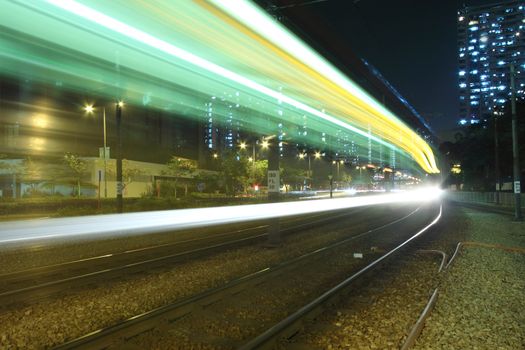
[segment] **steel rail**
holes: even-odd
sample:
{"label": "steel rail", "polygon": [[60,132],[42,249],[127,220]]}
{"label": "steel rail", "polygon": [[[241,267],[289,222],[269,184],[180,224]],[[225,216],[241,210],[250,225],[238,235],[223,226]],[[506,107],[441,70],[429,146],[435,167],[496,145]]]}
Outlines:
{"label": "steel rail", "polygon": [[103,348],[113,345],[116,341],[129,338],[153,328],[163,322],[171,322],[201,307],[212,303],[227,295],[235,294],[245,289],[261,284],[268,279],[280,275],[288,270],[296,268],[298,264],[307,262],[313,258],[321,258],[323,254],[328,253],[335,248],[348,243],[371,233],[379,231],[406,219],[418,212],[418,208],[406,215],[391,222],[363,232],[332,244],[315,250],[281,263],[241,277],[231,281],[219,287],[208,290],[183,300],[135,316],[109,327],[97,330],[53,348],[57,350],[72,349],[96,349]]}
{"label": "steel rail", "polygon": [[298,331],[303,320],[311,315],[318,314],[323,305],[337,296],[357,279],[366,273],[377,267],[383,262],[408,245],[412,241],[418,237],[439,221],[442,215],[442,205],[440,205],[439,213],[435,219],[429,224],[399,245],[343,281],[333,288],[322,294],[322,295],[298,310],[242,346],[241,345],[240,350],[261,349],[265,349],[270,348],[274,344],[276,340],[282,337],[289,337]]}
{"label": "steel rail", "polygon": [[[164,255],[157,257],[123,264],[121,263],[117,266],[98,266],[98,270],[73,274],[69,270],[70,276],[32,285],[25,287],[0,292],[0,304],[4,309],[10,305],[18,302],[22,302],[26,303],[58,292],[62,292],[67,287],[78,286],[103,277],[106,278],[113,276],[121,277],[123,271],[128,273],[140,271],[155,267],[160,267],[169,262],[173,262],[190,258],[194,258],[217,251],[243,245],[261,239],[268,234],[265,232],[238,239],[194,249],[186,250],[181,252]],[[290,234],[298,231],[306,227],[310,228],[314,225],[318,225],[329,221],[350,215],[346,212],[315,220],[310,220],[280,230],[282,234]],[[27,280],[31,280],[36,278],[34,274],[26,272]],[[59,271],[52,272],[46,275],[57,275]],[[10,282],[0,279],[4,286]],[[66,262],[64,265],[66,268],[70,266],[71,262]],[[232,232],[229,236],[245,230]],[[100,257],[103,258],[112,256],[107,254]],[[90,260],[83,259],[82,262],[90,262]],[[256,226],[253,230],[261,228],[261,226]],[[24,281],[17,281],[20,284]],[[59,263],[56,267],[61,267]]]}

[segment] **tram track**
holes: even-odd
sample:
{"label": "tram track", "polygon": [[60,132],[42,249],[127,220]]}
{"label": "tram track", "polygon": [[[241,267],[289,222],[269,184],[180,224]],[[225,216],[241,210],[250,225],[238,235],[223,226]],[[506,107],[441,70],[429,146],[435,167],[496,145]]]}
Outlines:
{"label": "tram track", "polygon": [[[58,293],[71,292],[87,284],[93,284],[103,280],[121,278],[126,275],[133,274],[173,265],[178,262],[194,259],[228,249],[233,249],[263,241],[267,236],[267,224],[258,223],[254,226],[237,230],[212,234],[202,237],[143,247],[99,255],[86,258],[8,273],[0,275],[0,301],[1,309],[7,309],[11,305],[22,304],[27,305]],[[359,213],[361,210],[339,212],[330,215],[322,214],[306,217],[296,217],[283,221],[281,235],[286,236],[300,232],[301,230]]]}
{"label": "tram track", "polygon": [[[373,233],[398,231],[399,228],[394,229],[393,225],[398,224],[414,214],[413,212],[407,216],[356,235],[334,244],[307,253],[283,263],[241,277],[231,281],[226,284],[162,307],[135,316],[106,328],[95,331],[58,346],[57,349],[81,348],[105,348],[125,339],[135,339],[139,334],[151,332],[161,325],[163,329],[172,324],[193,323],[187,321],[187,317],[193,317],[196,312],[197,321],[203,311],[206,315],[216,303],[221,310],[224,300],[231,300],[232,296],[244,295],[260,291],[262,285],[264,290],[269,289],[272,282],[280,279],[301,282],[297,277],[303,274],[292,272],[298,269],[302,271],[300,265],[322,265],[335,256],[345,255],[345,261],[352,260],[353,253],[348,250],[347,245]],[[230,343],[223,340],[218,341],[227,348],[239,346],[246,340],[242,337]],[[382,259],[378,256],[388,256],[390,253],[382,255],[378,252],[371,252],[366,254],[366,259],[359,261],[358,265],[362,265],[364,261],[373,258]],[[339,271],[347,263],[341,262],[332,262],[328,267]],[[315,268],[306,271],[314,276],[311,280],[324,278],[325,274],[315,272]],[[353,246],[355,248],[364,251],[369,241],[362,247]],[[328,279],[327,284],[334,283],[333,277]],[[176,322],[185,318],[185,322]],[[218,310],[215,314],[222,314]],[[141,344],[139,335],[138,344]]]}

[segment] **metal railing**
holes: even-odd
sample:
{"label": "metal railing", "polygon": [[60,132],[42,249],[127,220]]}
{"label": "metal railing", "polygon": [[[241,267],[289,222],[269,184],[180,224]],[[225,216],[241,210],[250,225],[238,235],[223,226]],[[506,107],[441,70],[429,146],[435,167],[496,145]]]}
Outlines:
{"label": "metal railing", "polygon": [[[497,204],[497,192],[482,192],[452,191],[448,191],[447,196],[454,201],[472,203],[480,203]],[[510,192],[499,192],[499,205],[507,207],[514,207],[515,200],[514,193]],[[525,194],[521,193],[521,204],[522,208],[525,208]]]}

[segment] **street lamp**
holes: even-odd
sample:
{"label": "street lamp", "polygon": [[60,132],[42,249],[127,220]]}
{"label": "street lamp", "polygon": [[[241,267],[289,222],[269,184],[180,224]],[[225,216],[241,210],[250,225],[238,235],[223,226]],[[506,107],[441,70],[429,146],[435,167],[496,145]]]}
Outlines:
{"label": "street lamp", "polygon": [[339,176],[340,170],[340,164],[344,164],[344,161],[342,160],[339,161],[335,160],[331,162],[333,163],[331,164],[336,164],[337,166],[337,181],[340,181],[340,174]]}
{"label": "street lamp", "polygon": [[122,214],[123,210],[123,182],[122,152],[122,148],[121,125],[122,109],[125,103],[121,100],[116,103],[116,128],[117,134],[116,160],[116,166],[117,198],[117,212]]}
{"label": "street lamp", "polygon": [[[107,171],[107,155],[106,157],[107,143],[106,122],[106,118],[105,107],[103,107],[103,151],[104,173],[104,197],[107,198],[107,179],[106,175]],[[93,105],[85,105],[84,108],[85,112],[90,115],[94,113],[95,109]],[[99,198],[100,196],[100,185],[99,187]]]}
{"label": "street lamp", "polygon": [[[302,160],[306,158],[308,159],[308,169],[307,176],[310,180],[312,178],[311,161],[311,154],[306,152],[302,152],[304,153],[299,153],[298,157]],[[312,155],[314,155],[314,159],[320,159],[321,157],[321,153],[318,151],[317,151]]]}

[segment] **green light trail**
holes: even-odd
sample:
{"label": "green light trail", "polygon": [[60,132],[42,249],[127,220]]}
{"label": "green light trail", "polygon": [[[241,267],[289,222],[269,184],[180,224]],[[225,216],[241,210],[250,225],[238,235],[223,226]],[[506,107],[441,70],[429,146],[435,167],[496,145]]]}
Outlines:
{"label": "green light trail", "polygon": [[[244,1],[212,1],[210,5],[202,1],[165,1],[131,2],[122,0],[106,1],[77,1],[55,0],[29,2],[4,0],[0,16],[1,74],[32,79],[50,84],[60,81],[66,89],[113,99],[124,99],[128,103],[141,105],[146,94],[150,100],[147,105],[201,120],[207,113],[207,104],[213,102],[213,117],[223,119],[233,117],[248,131],[271,134],[278,123],[283,123],[289,137],[295,142],[305,142],[316,147],[338,149],[345,143],[353,142],[361,154],[366,154],[371,145],[376,159],[380,147],[395,151],[398,158],[412,159],[428,172],[437,172],[432,152],[426,143],[398,119],[297,39],[288,34],[275,45],[270,42],[278,36],[279,24],[267,25],[270,20],[254,6]],[[269,30],[260,35],[261,28],[248,28],[232,10],[235,3],[253,13],[254,27],[264,25]],[[289,44],[288,49],[303,53],[299,60],[280,48]],[[325,141],[311,137],[325,133]]]}

